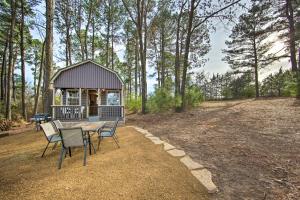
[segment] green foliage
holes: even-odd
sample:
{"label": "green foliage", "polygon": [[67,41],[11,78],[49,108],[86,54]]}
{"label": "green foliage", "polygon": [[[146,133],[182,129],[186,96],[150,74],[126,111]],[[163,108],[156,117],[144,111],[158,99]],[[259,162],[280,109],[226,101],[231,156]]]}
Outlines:
{"label": "green foliage", "polygon": [[129,98],[127,101],[126,108],[130,111],[136,113],[140,111],[141,109],[142,102],[141,97],[139,97],[136,99],[133,97]]}
{"label": "green foliage", "polygon": [[230,82],[229,87],[230,88],[232,97],[230,97],[236,99],[243,98],[251,98],[255,96],[255,87],[253,84],[253,75],[250,70],[241,76],[236,78]]}
{"label": "green foliage", "polygon": [[192,86],[187,89],[186,98],[187,107],[194,107],[199,105],[199,103],[201,103],[204,99],[204,97],[199,87],[193,86]]}
{"label": "green foliage", "polygon": [[147,103],[147,107],[148,111],[153,112],[158,112],[165,111],[169,110],[173,108],[175,104],[175,99],[170,90],[169,90],[165,88],[159,88],[155,90],[154,94],[150,95],[150,96]]}
{"label": "green foliage", "polygon": [[272,74],[271,74],[263,80],[262,90],[262,94],[265,96],[279,96],[292,97],[296,97],[298,92],[298,83],[297,74],[289,70],[283,72],[281,68],[278,73]]}

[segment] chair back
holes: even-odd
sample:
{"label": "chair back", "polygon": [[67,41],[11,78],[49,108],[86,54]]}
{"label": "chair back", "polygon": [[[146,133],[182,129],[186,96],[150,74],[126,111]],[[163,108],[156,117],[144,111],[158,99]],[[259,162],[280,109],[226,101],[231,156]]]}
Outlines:
{"label": "chair back", "polygon": [[57,132],[59,132],[59,129],[63,128],[63,127],[62,123],[58,120],[54,120],[53,123],[54,124],[56,129],[57,129]]}
{"label": "chair back", "polygon": [[115,122],[113,127],[112,131],[111,135],[112,133],[112,137],[114,135],[118,124],[120,120],[120,118],[117,118]]}
{"label": "chair back", "polygon": [[72,147],[77,147],[82,146],[84,145],[84,141],[82,128],[61,128],[60,131],[60,135],[62,139],[62,143],[65,148]]}
{"label": "chair back", "polygon": [[47,140],[49,141],[53,135],[57,134],[57,133],[54,127],[51,122],[46,122],[48,123],[44,123],[40,124],[41,127],[43,131],[45,136],[46,136]]}

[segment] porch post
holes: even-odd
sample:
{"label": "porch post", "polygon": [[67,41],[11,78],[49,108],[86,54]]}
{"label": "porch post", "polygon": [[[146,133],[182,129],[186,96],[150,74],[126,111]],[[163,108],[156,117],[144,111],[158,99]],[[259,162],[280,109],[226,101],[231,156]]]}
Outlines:
{"label": "porch post", "polygon": [[86,89],[86,116],[88,119],[89,115],[89,102],[88,89]]}
{"label": "porch post", "polygon": [[61,94],[60,92],[60,104],[62,107],[63,103],[63,91],[60,87]]}
{"label": "porch post", "polygon": [[97,90],[98,97],[97,102],[98,107],[97,105],[97,115],[100,119],[100,113],[99,112],[100,108],[99,107],[101,104],[101,91],[99,87]]}
{"label": "porch post", "polygon": [[81,88],[79,88],[79,102],[80,108],[79,109],[80,119],[82,118],[81,107],[82,103],[81,100],[82,102],[81,93]]}
{"label": "porch post", "polygon": [[55,95],[56,91],[55,93],[56,89],[54,86],[52,92],[53,92],[52,99],[52,119],[55,119]]}
{"label": "porch post", "polygon": [[124,99],[124,87],[122,84],[121,95],[121,101],[122,109],[121,112],[122,110],[123,121],[125,124],[125,114]]}
{"label": "porch post", "polygon": [[97,90],[98,96],[98,100],[97,98],[98,102],[98,106],[101,105],[101,91],[99,87]]}
{"label": "porch post", "polygon": [[82,102],[81,95],[81,88],[79,88],[79,104],[81,107],[82,103],[81,100]]}

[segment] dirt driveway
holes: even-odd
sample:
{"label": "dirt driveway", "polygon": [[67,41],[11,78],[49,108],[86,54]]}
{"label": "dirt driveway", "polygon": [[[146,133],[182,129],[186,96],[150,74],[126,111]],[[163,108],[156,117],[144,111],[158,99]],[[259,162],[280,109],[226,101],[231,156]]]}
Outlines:
{"label": "dirt driveway", "polygon": [[127,124],[134,124],[147,129],[156,135],[176,146],[183,149],[194,159],[203,164],[212,171],[214,181],[218,186],[221,191],[217,194],[212,196],[212,199],[294,199],[300,199],[300,101],[292,98],[284,98],[282,99],[271,99],[215,102],[204,103],[201,107],[182,113],[174,113],[138,115],[129,115],[127,118]]}

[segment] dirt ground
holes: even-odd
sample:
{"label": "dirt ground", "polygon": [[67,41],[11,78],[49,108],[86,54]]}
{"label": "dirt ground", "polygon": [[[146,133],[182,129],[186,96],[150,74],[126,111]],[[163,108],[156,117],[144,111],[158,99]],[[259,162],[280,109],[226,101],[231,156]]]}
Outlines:
{"label": "dirt ground", "polygon": [[212,199],[268,199],[272,200],[283,199],[300,199],[300,101],[292,98],[283,98],[281,99],[269,99],[253,100],[208,102],[204,103],[199,107],[183,113],[175,113],[171,112],[163,114],[131,115],[127,116],[127,124],[134,124],[147,129],[155,135],[186,151],[194,160],[199,162],[213,172],[213,179],[219,188],[220,192],[212,196]]}
{"label": "dirt ground", "polygon": [[[42,132],[38,132],[32,131],[0,138],[0,199],[93,199],[173,199],[208,199],[207,193],[200,183],[191,174],[185,166],[178,159],[171,156],[162,149],[162,145],[155,145],[131,128],[125,127],[117,128],[121,148],[117,149],[111,138],[106,138],[101,145],[101,150],[95,154],[87,157],[87,166],[82,166],[83,162],[83,149],[76,149],[72,151],[72,156],[65,159],[61,170],[56,169],[60,147],[53,150],[49,149],[44,158],[40,157],[46,142]],[[96,137],[94,137],[94,143],[96,143]]]}

